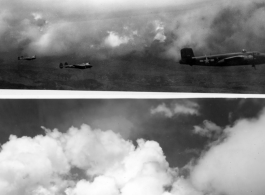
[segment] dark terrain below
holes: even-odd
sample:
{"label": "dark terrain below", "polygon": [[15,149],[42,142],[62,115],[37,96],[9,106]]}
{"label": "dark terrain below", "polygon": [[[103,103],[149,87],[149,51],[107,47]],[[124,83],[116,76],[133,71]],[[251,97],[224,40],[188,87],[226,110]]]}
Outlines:
{"label": "dark terrain below", "polygon": [[[146,60],[140,59],[126,59],[96,60],[90,61],[93,66],[91,69],[59,69],[60,60],[55,60],[39,58],[33,61],[18,61],[14,60],[9,62],[4,61],[0,62],[0,89],[38,89],[61,90],[83,90],[106,91],[124,91],[169,92],[185,92],[208,93],[242,93],[261,94],[265,93],[265,65],[258,65],[256,70],[250,66],[224,67],[185,66],[173,61],[153,59]],[[85,62],[88,60],[68,60],[68,64]]]}

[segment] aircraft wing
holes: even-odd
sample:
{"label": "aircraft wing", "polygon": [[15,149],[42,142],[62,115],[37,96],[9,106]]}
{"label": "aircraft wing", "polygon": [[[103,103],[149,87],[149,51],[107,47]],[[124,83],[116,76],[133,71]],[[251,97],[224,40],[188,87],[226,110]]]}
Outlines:
{"label": "aircraft wing", "polygon": [[246,59],[246,56],[242,55],[239,55],[235,56],[229,57],[219,60],[221,61],[216,62],[219,63],[223,63],[236,60],[242,60]]}
{"label": "aircraft wing", "polygon": [[83,63],[79,64],[74,64],[74,66],[81,67],[86,65]]}

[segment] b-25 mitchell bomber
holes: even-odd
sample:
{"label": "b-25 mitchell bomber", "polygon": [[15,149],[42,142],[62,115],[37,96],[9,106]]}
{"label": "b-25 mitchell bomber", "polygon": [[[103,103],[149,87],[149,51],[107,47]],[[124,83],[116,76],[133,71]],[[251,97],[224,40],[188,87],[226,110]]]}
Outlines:
{"label": "b-25 mitchell bomber", "polygon": [[192,49],[190,48],[184,48],[182,49],[181,50],[181,60],[178,62],[181,64],[195,65],[206,66],[233,66],[248,65],[252,65],[255,69],[255,65],[264,64],[265,64],[265,53],[262,53],[254,51],[247,51],[243,49],[242,52],[233,53],[229,53],[212,55],[208,55],[195,57]]}
{"label": "b-25 mitchell bomber", "polygon": [[63,68],[71,68],[82,69],[91,68],[92,66],[89,62],[85,63],[75,64],[71,64],[69,65],[66,61],[65,64],[61,63],[60,63],[59,67],[62,69]]}
{"label": "b-25 mitchell bomber", "polygon": [[32,56],[26,56],[28,57],[23,56],[19,56],[18,59],[19,60],[35,60],[36,59],[36,55]]}

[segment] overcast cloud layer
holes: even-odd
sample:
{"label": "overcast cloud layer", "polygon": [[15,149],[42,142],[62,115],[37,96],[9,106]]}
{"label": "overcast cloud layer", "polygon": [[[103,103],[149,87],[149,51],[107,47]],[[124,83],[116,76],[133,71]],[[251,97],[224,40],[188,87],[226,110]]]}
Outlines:
{"label": "overcast cloud layer", "polygon": [[134,51],[140,55],[145,55],[146,51],[153,52],[158,56],[173,59],[179,59],[179,53],[180,49],[187,46],[192,47],[200,54],[215,52],[237,51],[243,48],[249,49],[264,50],[264,45],[259,43],[264,42],[264,27],[265,6],[263,0],[246,0],[242,1],[236,0],[232,1],[224,0],[167,0],[163,1],[139,0],[130,0],[126,1],[116,0],[71,0],[62,2],[58,0],[2,0],[0,4],[1,8],[0,19],[0,52],[16,51],[20,54],[34,54],[44,56],[60,56],[74,53],[80,56],[93,56],[99,58],[104,58],[114,56],[122,56]]}
{"label": "overcast cloud layer", "polygon": [[[18,137],[11,135],[9,141],[1,145],[0,160],[0,194],[11,195],[85,195],[89,194],[98,195],[199,195],[206,194],[219,195],[223,194],[232,195],[261,195],[265,193],[264,182],[265,176],[264,162],[265,132],[264,128],[265,122],[265,114],[263,111],[257,119],[239,119],[233,126],[225,127],[219,140],[212,142],[197,160],[189,164],[189,174],[185,177],[180,173],[180,169],[176,167],[170,167],[160,145],[155,141],[139,139],[136,144],[124,139],[118,134],[110,130],[104,131],[93,129],[87,125],[83,125],[79,128],[72,127],[64,133],[56,129],[50,130],[43,127],[45,134],[32,137]],[[220,131],[220,127],[209,121],[205,121],[200,131],[204,133],[208,131]],[[74,169],[78,170],[75,174]]]}

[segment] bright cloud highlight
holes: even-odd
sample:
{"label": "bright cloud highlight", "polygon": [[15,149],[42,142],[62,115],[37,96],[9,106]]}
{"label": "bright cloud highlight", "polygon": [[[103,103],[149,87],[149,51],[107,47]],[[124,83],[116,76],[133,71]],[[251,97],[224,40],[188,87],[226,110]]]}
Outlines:
{"label": "bright cloud highlight", "polygon": [[184,101],[172,103],[170,106],[168,106],[164,103],[163,103],[159,105],[155,108],[152,108],[150,112],[152,113],[150,114],[161,114],[165,116],[170,118],[176,115],[199,115],[199,105],[195,102],[187,100]]}

